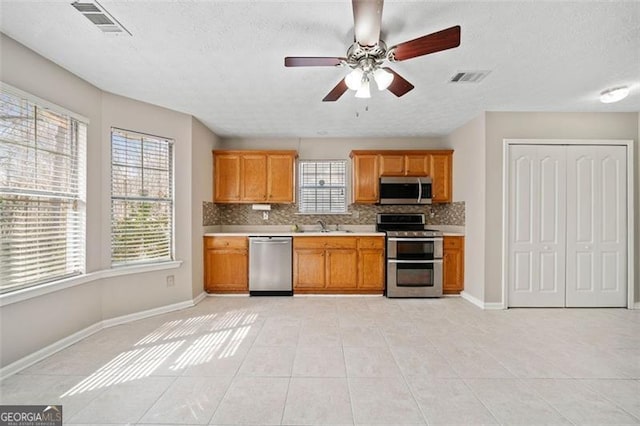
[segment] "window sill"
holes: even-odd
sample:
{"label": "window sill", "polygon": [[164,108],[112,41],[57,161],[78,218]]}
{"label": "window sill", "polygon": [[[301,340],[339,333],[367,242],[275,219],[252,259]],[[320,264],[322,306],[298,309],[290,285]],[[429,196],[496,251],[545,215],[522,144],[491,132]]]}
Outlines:
{"label": "window sill", "polygon": [[101,279],[163,270],[180,268],[182,261],[169,261],[167,262],[146,264],[142,265],[126,266],[116,268],[101,270],[78,276],[71,277],[32,287],[26,288],[12,292],[0,295],[0,307],[24,301],[50,293],[88,283]]}

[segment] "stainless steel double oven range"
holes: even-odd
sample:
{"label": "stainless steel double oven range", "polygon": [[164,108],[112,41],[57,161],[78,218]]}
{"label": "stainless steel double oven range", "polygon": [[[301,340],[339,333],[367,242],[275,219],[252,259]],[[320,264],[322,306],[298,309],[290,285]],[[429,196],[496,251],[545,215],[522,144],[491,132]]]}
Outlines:
{"label": "stainless steel double oven range", "polygon": [[425,229],[425,214],[394,214],[378,213],[376,230],[386,232],[386,297],[442,297],[443,273],[443,237],[441,232]]}

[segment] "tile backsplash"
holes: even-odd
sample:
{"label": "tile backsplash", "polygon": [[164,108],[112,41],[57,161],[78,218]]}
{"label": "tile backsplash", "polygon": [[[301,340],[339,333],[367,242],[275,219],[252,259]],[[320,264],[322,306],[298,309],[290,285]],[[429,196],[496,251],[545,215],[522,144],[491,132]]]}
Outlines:
{"label": "tile backsplash", "polygon": [[348,214],[340,215],[317,215],[299,214],[297,204],[272,204],[268,220],[263,220],[262,211],[252,210],[251,204],[217,204],[210,202],[203,202],[203,226],[220,225],[309,225],[316,224],[319,219],[330,225],[342,224],[347,225],[375,225],[377,213],[425,213],[427,224],[436,225],[452,225],[465,226],[465,202],[459,202],[419,206],[399,206],[395,205],[389,206],[351,204],[348,208]]}

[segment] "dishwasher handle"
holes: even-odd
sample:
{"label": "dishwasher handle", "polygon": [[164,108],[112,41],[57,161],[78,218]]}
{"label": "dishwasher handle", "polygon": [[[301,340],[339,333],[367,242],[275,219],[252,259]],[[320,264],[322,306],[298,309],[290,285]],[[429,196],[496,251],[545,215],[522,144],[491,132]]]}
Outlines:
{"label": "dishwasher handle", "polygon": [[254,244],[288,244],[291,242],[288,240],[281,240],[261,239],[251,239],[251,243]]}
{"label": "dishwasher handle", "polygon": [[280,237],[258,236],[250,236],[249,239],[252,242],[291,242],[293,238],[289,237]]}

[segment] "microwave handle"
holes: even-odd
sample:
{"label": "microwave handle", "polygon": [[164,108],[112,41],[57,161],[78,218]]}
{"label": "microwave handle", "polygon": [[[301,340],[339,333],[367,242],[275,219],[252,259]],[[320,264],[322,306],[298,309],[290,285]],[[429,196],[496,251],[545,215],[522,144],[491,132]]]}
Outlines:
{"label": "microwave handle", "polygon": [[418,184],[418,196],[417,203],[420,204],[422,196],[422,187],[420,178],[417,178]]}

